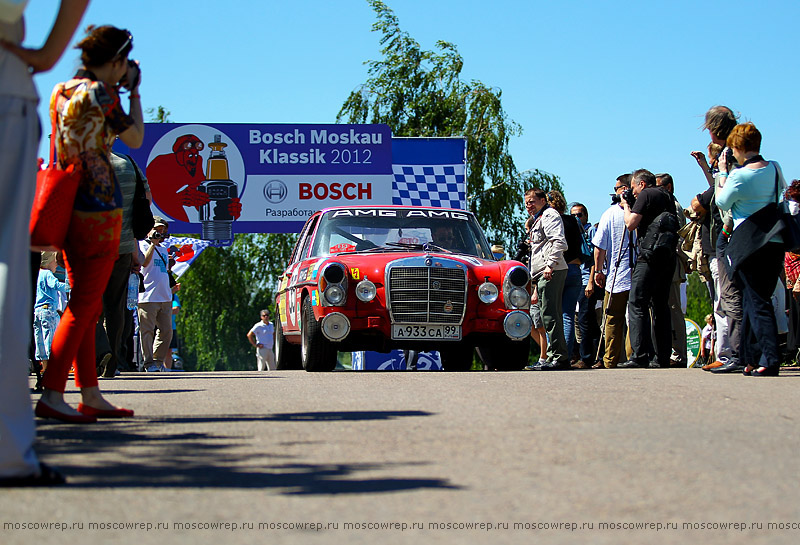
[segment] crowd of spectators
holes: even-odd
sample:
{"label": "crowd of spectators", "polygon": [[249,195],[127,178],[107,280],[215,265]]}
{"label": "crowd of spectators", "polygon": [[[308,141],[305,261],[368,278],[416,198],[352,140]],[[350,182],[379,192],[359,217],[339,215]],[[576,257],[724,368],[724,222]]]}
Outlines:
{"label": "crowd of spectators", "polygon": [[[569,216],[561,192],[531,188],[524,195],[529,217],[524,227],[531,254],[519,257],[530,265],[532,281],[531,313],[534,318],[532,338],[540,347],[540,357],[525,370],[687,367],[702,357],[702,368],[715,374],[737,372],[752,376],[777,376],[786,354],[799,350],[800,256],[787,251],[775,205],[784,198],[795,201],[800,198],[800,183],[796,179],[788,189],[778,162],[765,160],[760,154],[761,134],[753,122],[739,123],[732,109],[717,105],[707,111],[703,128],[709,132],[708,158],[702,151],[690,152],[702,170],[697,194],[685,210],[674,195],[675,182],[669,173],[654,174],[645,168],[617,176],[611,204],[593,227],[588,221],[589,211],[580,203],[571,204]],[[698,355],[687,353],[686,315],[686,275],[696,271],[707,286],[714,313],[706,317]],[[580,339],[579,350],[575,342],[576,328]],[[788,329],[784,345],[781,336]]]}

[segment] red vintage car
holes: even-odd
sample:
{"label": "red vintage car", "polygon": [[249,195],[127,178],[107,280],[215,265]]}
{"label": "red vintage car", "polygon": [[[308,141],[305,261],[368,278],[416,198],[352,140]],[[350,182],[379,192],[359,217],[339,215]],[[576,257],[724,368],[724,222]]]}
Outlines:
{"label": "red vintage car", "polygon": [[329,371],[335,369],[338,351],[369,351],[387,352],[394,349],[440,352],[444,370],[470,370],[475,349],[488,368],[517,371],[527,363],[530,343],[530,273],[519,261],[497,261],[474,215],[463,210],[425,207],[368,206],[328,208],[312,215],[303,228],[281,281],[276,299],[276,357],[278,369],[304,368],[308,371]]}

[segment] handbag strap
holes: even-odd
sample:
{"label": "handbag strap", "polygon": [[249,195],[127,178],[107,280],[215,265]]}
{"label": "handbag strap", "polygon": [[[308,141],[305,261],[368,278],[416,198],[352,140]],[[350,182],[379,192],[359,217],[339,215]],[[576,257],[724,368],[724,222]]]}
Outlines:
{"label": "handbag strap", "polygon": [[776,204],[778,204],[780,199],[779,196],[779,181],[778,170],[777,166],[774,162],[770,161],[770,162],[775,170],[775,200]]}
{"label": "handbag strap", "polygon": [[55,148],[55,144],[57,137],[57,113],[59,106],[59,97],[67,98],[64,92],[63,82],[59,84],[58,95],[55,101],[54,107],[50,109],[51,126],[50,145],[49,160],[48,169],[57,169],[58,165]]}
{"label": "handbag strap", "polygon": [[136,182],[135,193],[140,194],[138,193],[144,194],[144,189],[143,180],[139,168],[131,156],[127,154],[125,154],[132,166],[136,177]]}

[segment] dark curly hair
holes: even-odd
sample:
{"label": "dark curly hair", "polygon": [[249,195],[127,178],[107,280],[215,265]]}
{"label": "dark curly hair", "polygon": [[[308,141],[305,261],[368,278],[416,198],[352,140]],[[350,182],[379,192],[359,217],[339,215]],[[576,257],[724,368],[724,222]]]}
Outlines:
{"label": "dark curly hair", "polygon": [[81,49],[81,61],[85,67],[98,67],[117,58],[126,58],[133,47],[131,33],[125,29],[120,29],[110,25],[97,26],[91,25],[86,28],[86,36],[76,45],[76,49]]}
{"label": "dark curly hair", "polygon": [[784,193],[784,200],[792,200],[800,203],[800,180],[794,179]]}

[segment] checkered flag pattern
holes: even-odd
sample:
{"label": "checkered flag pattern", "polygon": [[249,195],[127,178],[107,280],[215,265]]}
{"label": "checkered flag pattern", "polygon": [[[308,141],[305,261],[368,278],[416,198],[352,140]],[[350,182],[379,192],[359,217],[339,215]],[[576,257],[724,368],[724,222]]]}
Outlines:
{"label": "checkered flag pattern", "polygon": [[463,164],[454,165],[393,165],[394,182],[393,187],[393,205],[403,205],[431,206],[462,209],[466,209],[466,195],[465,168]]}

